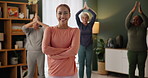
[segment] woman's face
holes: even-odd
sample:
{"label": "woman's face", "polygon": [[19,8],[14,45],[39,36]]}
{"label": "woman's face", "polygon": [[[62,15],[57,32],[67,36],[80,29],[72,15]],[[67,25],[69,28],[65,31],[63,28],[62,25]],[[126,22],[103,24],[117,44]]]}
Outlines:
{"label": "woman's face", "polygon": [[137,26],[141,25],[142,21],[139,16],[134,16],[133,19],[133,23],[136,27]]}
{"label": "woman's face", "polygon": [[62,6],[58,8],[57,11],[56,16],[60,24],[67,24],[70,17],[70,15],[69,11],[66,7]]}
{"label": "woman's face", "polygon": [[81,17],[82,23],[87,24],[89,19],[87,15],[84,15]]}

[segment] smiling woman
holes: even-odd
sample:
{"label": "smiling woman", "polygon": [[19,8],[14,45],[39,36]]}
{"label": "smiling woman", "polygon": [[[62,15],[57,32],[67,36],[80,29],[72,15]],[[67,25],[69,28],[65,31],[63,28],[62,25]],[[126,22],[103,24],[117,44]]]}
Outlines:
{"label": "smiling woman", "polygon": [[[44,0],[42,1],[43,7],[42,5],[43,9],[42,7],[43,11],[42,13],[43,15],[43,23],[45,23],[49,25],[50,26],[57,26],[55,25],[59,22],[58,21],[56,17],[56,8],[59,4],[63,3],[68,4],[71,9],[71,16],[69,20],[69,25],[72,27],[77,27],[76,20],[75,22],[75,17],[74,17],[76,13],[80,8],[81,10],[83,3],[82,5],[83,1],[84,0],[55,0],[57,1],[53,0]],[[44,67],[45,71],[45,75],[47,78],[48,74],[48,65],[47,67],[48,63],[47,65],[47,58],[46,60],[47,56],[45,56],[45,69]],[[78,65],[78,60],[77,62],[78,57],[76,54],[76,59],[75,60]]]}
{"label": "smiling woman", "polygon": [[84,0],[55,0],[57,1],[53,0],[43,0],[42,4],[43,2],[43,9],[42,7],[43,11],[43,22],[51,26],[55,26],[58,22],[57,18],[56,17],[56,8],[59,4],[63,3],[68,5],[71,9],[71,16],[69,20],[69,25],[72,27],[77,27],[76,20],[75,19],[75,15],[78,10],[81,9],[83,4],[82,5],[83,1]]}
{"label": "smiling woman", "polygon": [[75,57],[77,55],[79,47],[80,41],[80,32],[78,28],[72,28],[68,26],[68,21],[70,17],[70,9],[68,5],[66,4],[61,4],[57,6],[56,11],[56,15],[58,22],[58,24],[54,27],[49,27],[45,30],[42,42],[42,49],[43,53],[47,55],[48,56],[47,60],[48,64],[48,78],[77,78],[77,70],[76,66]]}

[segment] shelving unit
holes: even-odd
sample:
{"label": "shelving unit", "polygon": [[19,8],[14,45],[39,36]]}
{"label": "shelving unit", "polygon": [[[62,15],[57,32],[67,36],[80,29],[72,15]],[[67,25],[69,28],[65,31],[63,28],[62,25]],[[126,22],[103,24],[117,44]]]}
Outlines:
{"label": "shelving unit", "polygon": [[26,52],[24,48],[20,49],[6,49],[0,50],[0,56],[1,60],[0,58],[1,64],[0,68],[12,67],[16,65],[13,65],[9,64],[10,59],[9,56],[13,55],[11,54],[15,52],[14,51],[19,55],[20,59],[17,65],[18,66],[22,65],[26,65]]}
{"label": "shelving unit", "polygon": [[[17,74],[17,73],[21,71],[17,71],[20,65],[21,66],[26,65],[26,52],[24,48],[22,49],[6,49],[0,50],[0,62],[1,60],[0,72],[0,74],[1,72],[0,77],[5,78],[19,78]],[[10,64],[10,61],[12,53],[14,53],[14,51],[19,55],[18,64],[14,65]]]}
{"label": "shelving unit", "polygon": [[[13,27],[15,23],[16,24],[21,24],[20,27],[18,26],[20,28],[25,24],[31,21],[32,20],[26,17],[29,17],[29,14],[27,14],[27,9],[29,9],[29,13],[31,14],[37,12],[38,12],[38,6],[37,4],[33,5],[29,5],[28,3],[18,2],[12,2],[4,1],[0,1],[0,5],[2,14],[2,18],[0,18],[0,26],[1,24],[0,29],[1,29],[0,33],[4,33],[4,41],[0,41],[2,42],[2,50],[0,50],[0,63],[1,61],[0,70],[0,74],[1,72],[0,77],[3,78],[21,78],[20,67],[26,65],[27,65],[26,62],[26,52],[25,48],[14,49],[14,44],[15,46],[16,41],[22,41],[24,42],[25,37],[26,37],[24,33],[20,30],[18,31],[14,31]],[[18,11],[16,15],[18,16],[15,16],[14,14],[13,18],[8,12],[8,7],[12,7],[12,8],[14,7],[18,9],[17,11]],[[18,59],[18,64],[14,64],[14,65],[10,63],[11,58],[14,53],[15,53],[19,56]],[[24,18],[21,18],[19,17],[19,13],[23,13],[24,14]],[[13,11],[12,14],[13,15]],[[36,78],[36,74],[35,77]]]}

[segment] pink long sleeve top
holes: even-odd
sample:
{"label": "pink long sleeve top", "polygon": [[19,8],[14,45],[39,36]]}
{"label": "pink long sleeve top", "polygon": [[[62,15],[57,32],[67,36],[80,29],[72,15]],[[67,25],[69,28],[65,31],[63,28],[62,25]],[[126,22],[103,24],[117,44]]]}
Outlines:
{"label": "pink long sleeve top", "polygon": [[76,74],[77,72],[77,70],[75,60],[75,56],[78,52],[79,47],[80,43],[80,30],[77,28],[70,28],[70,27],[67,29],[60,29],[56,27],[48,27],[44,32],[43,40],[42,43],[42,47],[43,53],[45,53],[48,57],[48,74],[51,76],[71,76]]}

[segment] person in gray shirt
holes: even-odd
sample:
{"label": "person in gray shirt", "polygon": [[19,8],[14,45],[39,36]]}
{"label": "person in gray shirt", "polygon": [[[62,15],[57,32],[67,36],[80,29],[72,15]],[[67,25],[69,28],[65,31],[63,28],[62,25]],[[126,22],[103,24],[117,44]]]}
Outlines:
{"label": "person in gray shirt", "polygon": [[36,66],[37,64],[38,70],[38,76],[39,74],[38,78],[45,78],[44,71],[44,65],[45,55],[43,54],[41,46],[42,46],[42,41],[44,30],[47,26],[48,28],[48,26],[44,24],[39,21],[40,19],[37,14],[36,12],[34,19],[33,17],[33,21],[29,23],[24,25],[22,28],[23,32],[27,35],[26,36],[27,41],[25,46],[27,51],[27,57],[28,73],[28,78],[34,78],[34,75]]}
{"label": "person in gray shirt", "polygon": [[[147,49],[146,38],[148,23],[148,19],[143,12],[141,8],[140,2],[138,2],[136,1],[135,5],[126,18],[125,23],[126,28],[128,33],[128,40],[127,47],[128,51],[127,56],[128,54],[129,70],[129,78],[136,78],[135,75],[135,73],[136,65],[138,65],[139,74],[139,78],[144,78],[145,70],[145,63],[147,56]],[[133,15],[135,11],[137,6],[138,6],[138,11],[140,14],[141,15],[136,15],[132,18]]]}

